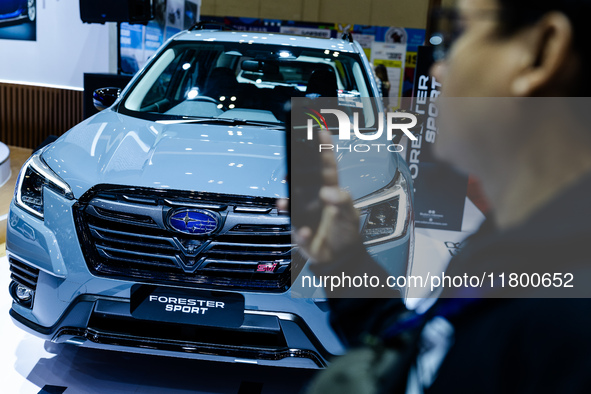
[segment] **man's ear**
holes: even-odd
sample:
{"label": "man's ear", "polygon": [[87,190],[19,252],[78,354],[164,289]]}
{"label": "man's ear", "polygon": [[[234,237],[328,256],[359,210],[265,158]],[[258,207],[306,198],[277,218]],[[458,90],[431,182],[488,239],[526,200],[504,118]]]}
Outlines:
{"label": "man's ear", "polygon": [[544,91],[565,88],[557,85],[557,83],[567,83],[575,69],[576,62],[574,58],[573,45],[574,32],[570,21],[564,14],[557,12],[550,12],[533,26],[527,28],[526,35],[527,48],[523,48],[527,53],[524,57],[524,64],[520,71],[515,75],[511,87],[511,93],[516,96],[535,96]]}

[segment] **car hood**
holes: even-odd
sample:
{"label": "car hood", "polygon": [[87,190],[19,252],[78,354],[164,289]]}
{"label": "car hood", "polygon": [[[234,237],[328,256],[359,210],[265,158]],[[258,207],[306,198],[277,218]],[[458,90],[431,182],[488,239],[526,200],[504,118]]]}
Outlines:
{"label": "car hood", "polygon": [[[199,123],[165,124],[139,119],[105,110],[76,126],[50,146],[43,154],[43,158],[56,174],[69,184],[76,198],[80,197],[91,187],[98,184],[106,184],[176,190],[194,190],[215,193],[278,198],[287,196],[285,149],[285,131],[270,128],[246,126],[224,126]],[[337,154],[341,182],[357,199],[387,185],[394,177],[397,166],[397,156],[384,151],[370,154],[350,152],[346,150]]]}

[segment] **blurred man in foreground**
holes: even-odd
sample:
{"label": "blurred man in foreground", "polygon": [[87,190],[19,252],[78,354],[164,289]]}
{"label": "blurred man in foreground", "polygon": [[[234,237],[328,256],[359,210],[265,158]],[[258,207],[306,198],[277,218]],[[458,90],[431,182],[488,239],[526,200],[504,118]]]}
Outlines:
{"label": "blurred man in foreground", "polygon": [[[444,289],[439,300],[424,314],[408,320],[390,299],[330,299],[335,329],[353,346],[361,344],[366,333],[398,339],[391,347],[401,349],[398,362],[392,362],[390,375],[403,376],[375,387],[386,392],[489,393],[591,392],[591,356],[591,317],[587,312],[591,306],[587,288],[591,288],[588,245],[591,238],[591,136],[588,100],[575,98],[589,96],[590,43],[586,40],[591,0],[461,0],[451,21],[457,37],[445,59],[433,67],[433,74],[442,84],[441,121],[436,150],[438,156],[458,169],[479,177],[493,213],[459,256],[450,262],[449,274],[494,273],[494,280],[481,288]],[[296,230],[296,240],[315,261],[314,270],[323,275],[342,272],[344,266],[358,266],[360,272],[379,269],[365,251],[354,230],[358,219],[349,196],[338,188],[336,166],[330,153],[323,156],[325,185],[320,194],[325,208],[317,232],[305,227]],[[320,387],[337,387],[329,369],[312,386],[317,393]],[[534,287],[519,278],[543,278],[545,273],[551,281]],[[405,323],[398,331],[388,314]],[[505,273],[505,286],[501,289],[497,275]],[[508,282],[511,272],[519,275],[510,287]],[[568,100],[544,99],[569,96]]]}

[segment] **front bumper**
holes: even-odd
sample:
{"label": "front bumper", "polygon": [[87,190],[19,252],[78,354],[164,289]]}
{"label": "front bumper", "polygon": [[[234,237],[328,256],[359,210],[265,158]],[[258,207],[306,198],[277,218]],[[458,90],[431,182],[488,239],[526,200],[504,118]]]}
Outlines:
{"label": "front bumper", "polygon": [[187,325],[138,320],[133,318],[129,312],[129,300],[85,295],[77,298],[69,307],[67,311],[55,325],[46,327],[33,323],[11,308],[10,315],[17,326],[46,340],[58,343],[68,343],[85,347],[208,360],[304,368],[324,368],[332,355],[320,343],[307,324],[298,316],[292,313],[246,310],[244,322],[241,327],[234,329]]}
{"label": "front bumper", "polygon": [[[244,323],[238,328],[225,328],[169,323],[135,319],[130,313],[130,295],[134,281],[94,276],[89,270],[81,249],[72,213],[74,203],[47,189],[44,195],[46,209],[44,221],[33,217],[12,203],[10,209],[7,230],[7,252],[10,262],[33,267],[37,272],[34,302],[30,308],[14,302],[10,313],[16,325],[32,334],[49,341],[74,344],[86,347],[209,360],[307,368],[323,368],[332,356],[342,354],[345,349],[330,327],[328,305],[323,298],[292,298],[291,290],[281,293],[243,292],[245,302]],[[399,262],[408,261],[409,234],[392,244],[374,247],[370,252],[378,261]],[[406,270],[406,264],[397,264],[397,269]]]}

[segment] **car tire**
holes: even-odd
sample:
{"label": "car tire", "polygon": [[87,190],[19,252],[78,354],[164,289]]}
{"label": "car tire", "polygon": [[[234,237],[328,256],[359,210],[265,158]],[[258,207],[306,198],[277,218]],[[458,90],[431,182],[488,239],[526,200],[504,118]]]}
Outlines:
{"label": "car tire", "polygon": [[35,21],[36,17],[36,1],[34,0],[28,0],[27,2],[27,6],[28,10],[27,15],[30,22],[31,22]]}

